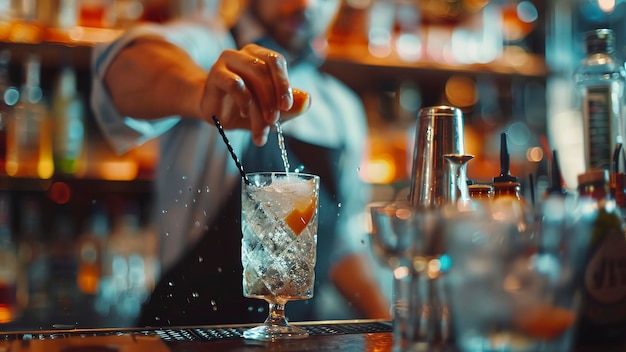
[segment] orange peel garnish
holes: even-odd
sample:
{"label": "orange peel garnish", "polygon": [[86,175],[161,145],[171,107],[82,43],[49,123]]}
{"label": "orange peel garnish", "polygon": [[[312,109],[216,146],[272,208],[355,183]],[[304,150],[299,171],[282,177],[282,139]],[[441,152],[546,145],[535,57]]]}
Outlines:
{"label": "orange peel garnish", "polygon": [[303,208],[297,207],[284,218],[285,222],[292,230],[298,237],[303,230],[304,230],[312,218],[316,209],[317,205],[317,200],[315,199],[309,203]]}

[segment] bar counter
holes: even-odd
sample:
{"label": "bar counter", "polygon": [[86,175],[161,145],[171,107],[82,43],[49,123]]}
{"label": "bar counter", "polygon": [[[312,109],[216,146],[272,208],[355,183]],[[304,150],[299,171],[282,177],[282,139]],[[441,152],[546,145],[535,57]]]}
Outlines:
{"label": "bar counter", "polygon": [[[254,351],[284,351],[289,352],[304,351],[393,352],[392,322],[376,320],[352,320],[350,321],[331,321],[291,323],[306,329],[310,334],[308,338],[268,342],[254,341],[243,339],[243,331],[255,325],[248,324],[244,325],[200,326],[131,329],[91,329],[47,330],[23,332],[0,332],[0,352],[134,352],[138,351],[157,352],[202,352],[207,351],[216,352],[235,351],[239,352]],[[626,351],[626,346],[618,347],[598,346],[585,348],[577,348],[572,352],[617,352]],[[453,345],[434,352],[459,352]]]}
{"label": "bar counter", "polygon": [[358,320],[360,321],[332,321],[304,323],[291,323],[305,328],[310,334],[308,338],[270,342],[261,342],[242,339],[243,330],[255,325],[234,325],[195,327],[179,327],[132,329],[79,329],[0,333],[0,351],[5,352],[127,352],[141,351],[156,352],[243,351],[374,351],[381,352],[392,351],[393,344],[392,327],[391,322],[381,321]]}

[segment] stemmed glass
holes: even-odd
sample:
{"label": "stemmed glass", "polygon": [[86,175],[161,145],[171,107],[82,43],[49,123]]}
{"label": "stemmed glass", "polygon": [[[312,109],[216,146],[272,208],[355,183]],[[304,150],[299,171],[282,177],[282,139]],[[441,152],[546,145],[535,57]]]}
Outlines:
{"label": "stemmed glass", "polygon": [[318,219],[319,176],[300,173],[268,172],[247,174],[242,186],[242,244],[243,290],[246,297],[266,300],[269,304],[269,314],[264,324],[245,331],[243,338],[266,341],[308,337],[308,331],[289,324],[285,315],[285,306],[288,301],[309,299],[313,296],[314,270],[316,259],[316,251]]}
{"label": "stemmed glass", "polygon": [[394,271],[394,295],[396,296],[394,304],[394,350],[399,351],[424,349],[431,350],[434,346],[430,345],[429,335],[434,327],[432,320],[434,318],[429,310],[436,307],[429,307],[430,302],[421,298],[427,295],[421,292],[423,279],[434,279],[440,274],[441,268],[439,257],[443,252],[444,246],[443,238],[440,234],[441,218],[441,213],[438,209],[430,208],[418,209],[411,206],[406,202],[397,202],[393,203],[375,203],[370,206],[370,211],[372,223],[371,238],[372,249],[381,262]]}

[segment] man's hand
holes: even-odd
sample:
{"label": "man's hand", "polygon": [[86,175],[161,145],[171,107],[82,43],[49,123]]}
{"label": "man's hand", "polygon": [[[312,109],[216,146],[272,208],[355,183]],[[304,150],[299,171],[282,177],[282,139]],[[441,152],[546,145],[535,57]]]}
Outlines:
{"label": "man's hand", "polygon": [[310,107],[310,98],[307,93],[290,87],[285,58],[280,54],[256,45],[249,45],[240,50],[228,50],[223,52],[208,73],[180,48],[162,38],[152,36],[135,40],[119,53],[108,68],[105,77],[105,82],[117,110],[123,115],[146,119],[156,119],[174,115],[201,119],[213,124],[212,116],[217,116],[225,129],[242,128],[251,130],[254,144],[265,145],[270,128],[278,119],[285,120],[301,114]]}
{"label": "man's hand", "polygon": [[291,87],[288,76],[286,59],[280,54],[254,44],[250,44],[239,50],[227,50],[222,53],[209,72],[204,87],[200,103],[200,110],[201,118],[211,122],[211,116],[216,115],[225,129],[243,128],[251,130],[253,140],[256,145],[262,145],[266,143],[269,130],[279,119],[284,120],[297,116],[307,110],[311,104],[309,94]]}

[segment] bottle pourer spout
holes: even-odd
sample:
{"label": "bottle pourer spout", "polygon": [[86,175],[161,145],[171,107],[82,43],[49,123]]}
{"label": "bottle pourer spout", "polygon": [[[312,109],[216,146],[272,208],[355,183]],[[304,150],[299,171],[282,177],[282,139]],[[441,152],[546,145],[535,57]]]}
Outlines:
{"label": "bottle pourer spout", "polygon": [[500,146],[500,175],[493,178],[493,183],[508,182],[518,182],[517,177],[510,175],[510,156],[508,146],[507,137],[506,133],[502,132],[500,136],[501,145]]}
{"label": "bottle pourer spout", "polygon": [[548,194],[563,195],[567,193],[567,192],[563,186],[562,177],[558,160],[557,151],[553,150],[552,154],[551,173],[551,184],[547,191]]}

